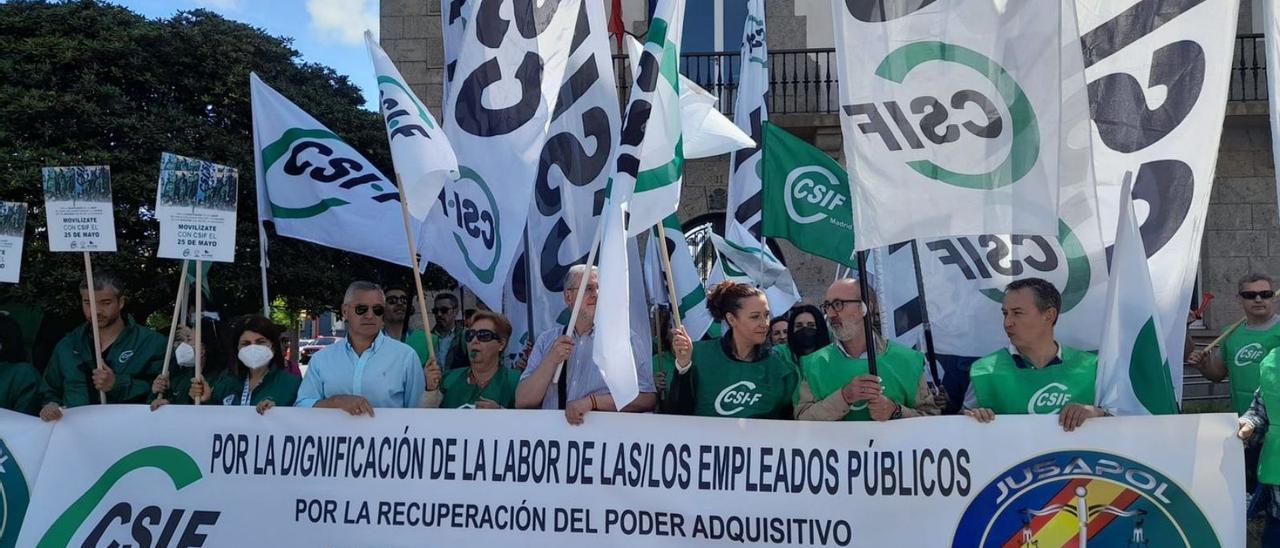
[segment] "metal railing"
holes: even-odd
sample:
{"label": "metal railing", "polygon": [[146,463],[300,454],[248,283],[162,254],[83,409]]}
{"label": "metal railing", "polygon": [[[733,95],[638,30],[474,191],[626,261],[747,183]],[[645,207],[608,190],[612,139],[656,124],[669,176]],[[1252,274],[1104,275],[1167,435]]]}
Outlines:
{"label": "metal railing", "polygon": [[[770,71],[768,106],[770,114],[832,114],[838,112],[838,80],[834,48],[771,50],[768,56]],[[738,51],[682,54],[681,73],[718,98],[720,111],[731,116],[737,97],[741,58]],[[1229,100],[1236,102],[1267,101],[1265,42],[1262,34],[1241,34],[1236,37],[1232,63]],[[614,55],[620,100],[625,104],[632,84],[632,74],[625,56]]]}

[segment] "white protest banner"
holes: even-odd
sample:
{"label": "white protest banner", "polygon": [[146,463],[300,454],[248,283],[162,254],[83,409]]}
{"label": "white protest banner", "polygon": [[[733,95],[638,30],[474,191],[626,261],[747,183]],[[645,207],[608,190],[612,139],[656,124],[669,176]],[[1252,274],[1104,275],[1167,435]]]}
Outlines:
{"label": "white protest banner", "polygon": [[[411,265],[396,184],[388,179],[360,153],[315,119],[265,83],[254,74],[250,74],[259,223],[272,220],[278,234],[407,266]],[[417,230],[421,223],[411,219],[412,229]]]}
{"label": "white protest banner", "polygon": [[20,277],[27,212],[27,207],[26,203],[10,202],[0,202],[0,282],[9,283],[17,283]]}
{"label": "white protest banner", "polygon": [[[551,546],[706,546],[712,541],[794,546],[1017,546],[1025,538],[1042,547],[1071,545],[1084,527],[1090,546],[1121,546],[1137,537],[1156,547],[1244,547],[1243,457],[1233,414],[1092,419],[1076,432],[1064,433],[1052,416],[1008,416],[989,426],[960,416],[877,423],[797,422],[592,413],[581,426],[568,426],[559,411],[379,410],[376,417],[352,417],[338,411],[276,408],[259,417],[251,408],[168,406],[154,413],[144,406],[73,408],[54,426],[18,546],[104,546],[110,543],[199,546]],[[119,435],[121,424],[131,425],[130,436]],[[1063,508],[1088,507],[1081,516]]]}
{"label": "white protest banner", "polygon": [[[567,324],[569,313],[564,304],[562,281],[571,265],[585,263],[600,217],[600,205],[609,174],[608,163],[615,149],[620,123],[616,83],[608,41],[603,4],[595,1],[563,0],[561,10],[572,4],[580,4],[578,28],[589,33],[575,40],[569,54],[566,89],[573,92],[561,95],[551,120],[549,135],[542,149],[533,186],[533,200],[528,205],[528,241],[531,249],[523,250],[511,271],[504,311],[513,324],[512,351],[522,347],[521,334],[527,330],[535,336],[550,328]],[[525,309],[526,303],[533,307],[533,327],[526,328],[529,314]],[[526,282],[525,260],[532,278]]]}
{"label": "white protest banner", "polygon": [[889,4],[876,0],[833,2],[845,155],[851,182],[857,250],[869,249],[913,239],[990,233],[1056,235],[1060,186],[1073,181],[1071,171],[1077,168],[1063,158],[1069,128],[1089,117],[1087,104],[1067,102],[1062,84],[1069,77],[1082,84],[1079,47],[1061,47],[1076,40],[1073,0],[1027,0],[1011,3],[971,2],[913,2]]}
{"label": "white protest banner", "polygon": [[50,251],[97,252],[114,252],[116,247],[110,175],[108,166],[77,166],[73,167],[47,167],[42,170],[45,205]]}
{"label": "white protest banner", "polygon": [[50,436],[53,430],[54,423],[47,423],[26,415],[6,410],[0,409],[0,546],[10,547],[19,545],[17,541],[31,498],[31,494],[39,475]]}
{"label": "white protest banner", "polygon": [[[568,71],[570,53],[587,33],[575,34],[582,6],[580,2],[514,3],[508,12],[487,1],[448,6],[447,26],[456,14],[464,20],[459,43],[446,45],[445,50],[457,54],[443,110],[443,127],[458,159],[460,179],[445,182],[438,214],[427,217],[418,251],[431,262],[439,265],[490,307],[501,310],[503,293],[520,249],[536,181],[542,169],[550,125],[558,112],[558,97],[577,91]],[[449,27],[449,37],[456,36],[454,27]]]}
{"label": "white protest banner", "polygon": [[158,256],[162,258],[226,262],[234,262],[237,200],[238,172],[233,168],[169,153],[162,153],[159,182],[157,189],[156,215],[160,223],[160,236]]}

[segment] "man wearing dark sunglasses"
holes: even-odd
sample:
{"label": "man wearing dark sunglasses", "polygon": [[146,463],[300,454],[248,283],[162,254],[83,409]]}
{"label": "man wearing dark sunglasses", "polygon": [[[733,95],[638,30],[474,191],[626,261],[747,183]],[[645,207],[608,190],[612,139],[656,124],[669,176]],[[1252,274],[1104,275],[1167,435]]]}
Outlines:
{"label": "man wearing dark sunglasses", "polygon": [[383,318],[384,322],[384,332],[394,340],[405,342],[409,333],[407,322],[408,314],[411,307],[411,299],[404,289],[397,287],[393,287],[386,290],[386,311]]}
{"label": "man wearing dark sunglasses", "polygon": [[349,286],[343,298],[342,314],[347,326],[347,337],[344,341],[330,345],[314,354],[298,392],[296,407],[339,408],[353,415],[374,415],[374,408],[412,408],[417,406],[425,391],[425,381],[423,367],[413,349],[383,333],[383,318],[387,311],[385,294],[377,284],[358,280]]}
{"label": "man wearing dark sunglasses", "polygon": [[434,316],[432,331],[439,341],[436,347],[437,359],[444,371],[467,366],[465,344],[461,337],[462,331],[457,318],[459,308],[457,299],[452,293],[437,293],[432,312]]}
{"label": "man wearing dark sunglasses", "polygon": [[[1234,323],[1222,329],[1227,335],[1221,346],[1221,352],[1192,351],[1186,358],[1186,363],[1197,369],[1211,382],[1220,382],[1229,376],[1233,409],[1241,416],[1246,412],[1260,383],[1260,367],[1263,357],[1280,345],[1280,317],[1276,316],[1276,295],[1272,278],[1266,274],[1250,273],[1239,280],[1237,299],[1245,315],[1242,323]],[[1260,447],[1245,449],[1247,491],[1253,492]]]}

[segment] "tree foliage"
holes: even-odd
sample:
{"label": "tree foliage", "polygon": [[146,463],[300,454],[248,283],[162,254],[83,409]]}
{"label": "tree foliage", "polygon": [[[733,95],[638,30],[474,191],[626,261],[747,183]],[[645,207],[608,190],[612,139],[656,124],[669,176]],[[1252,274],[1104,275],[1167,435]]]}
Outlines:
{"label": "tree foliage", "polygon": [[[0,4],[0,120],[0,199],[29,204],[22,283],[1,289],[9,298],[36,304],[66,317],[79,314],[76,289],[83,276],[83,259],[76,253],[49,253],[39,181],[42,166],[107,165],[111,168],[119,252],[94,255],[95,268],[113,268],[131,289],[131,311],[139,318],[171,308],[180,263],[156,257],[159,229],[154,210],[161,152],[169,152],[228,165],[239,170],[239,190],[236,263],[214,265],[211,288],[225,315],[261,310],[249,78],[251,71],[314,116],[386,172],[391,163],[379,115],[364,109],[359,88],[326,66],[303,62],[288,40],[204,10],[181,12],[168,19],[147,19],[119,6],[89,0],[64,3],[17,1]],[[269,283],[273,299],[279,297],[290,311],[334,309],[352,278],[401,283],[408,280],[408,269],[373,259],[273,235],[269,236]],[[427,279],[428,286],[441,287],[448,277],[433,269]]]}

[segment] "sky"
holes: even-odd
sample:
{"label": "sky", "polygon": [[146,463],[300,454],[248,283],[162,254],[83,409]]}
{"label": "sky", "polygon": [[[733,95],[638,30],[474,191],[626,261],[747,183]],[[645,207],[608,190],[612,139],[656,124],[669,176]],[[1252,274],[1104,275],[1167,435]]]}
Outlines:
{"label": "sky", "polygon": [[177,12],[201,8],[213,11],[227,18],[261,28],[272,36],[293,38],[293,48],[300,52],[304,61],[323,64],[346,76],[363,91],[368,109],[375,110],[377,93],[372,66],[363,39],[363,31],[368,29],[378,34],[378,0],[110,0],[148,18],[168,18]]}

